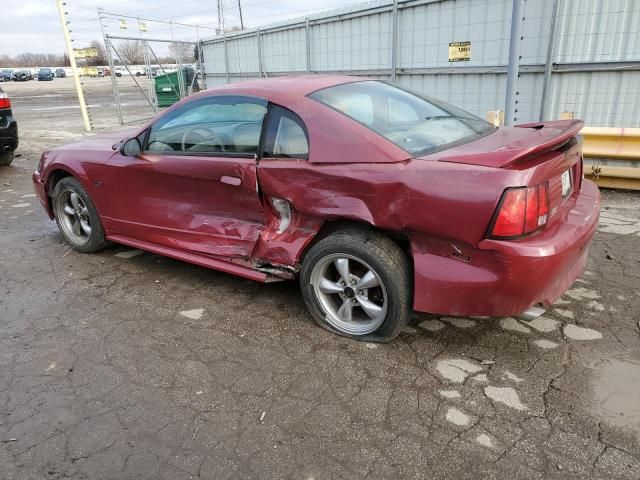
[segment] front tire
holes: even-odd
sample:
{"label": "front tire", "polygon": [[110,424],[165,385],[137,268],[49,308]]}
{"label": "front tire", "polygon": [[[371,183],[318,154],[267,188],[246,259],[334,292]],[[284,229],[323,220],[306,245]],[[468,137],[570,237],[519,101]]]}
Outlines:
{"label": "front tire", "polygon": [[95,206],[79,181],[72,177],[66,177],[59,181],[54,188],[52,195],[53,210],[56,222],[65,240],[77,251],[83,253],[92,253],[102,250],[106,244],[105,234]]}
{"label": "front tire", "polygon": [[321,240],[312,247],[306,255],[301,268],[300,283],[305,304],[318,325],[331,332],[361,341],[388,342],[397,336],[409,317],[411,301],[411,271],[408,259],[399,246],[390,239],[372,230],[350,229],[335,233]]}

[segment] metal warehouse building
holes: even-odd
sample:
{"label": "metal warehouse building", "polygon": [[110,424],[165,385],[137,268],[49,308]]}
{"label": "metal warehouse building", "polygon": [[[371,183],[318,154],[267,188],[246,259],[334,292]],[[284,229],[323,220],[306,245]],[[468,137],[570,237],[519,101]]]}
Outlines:
{"label": "metal warehouse building", "polygon": [[506,110],[506,124],[558,118],[565,112],[572,112],[591,126],[640,127],[640,1],[630,0],[380,0],[215,38],[202,42],[207,86],[267,76],[308,73],[339,73],[382,78],[445,100],[483,117],[491,110]]}

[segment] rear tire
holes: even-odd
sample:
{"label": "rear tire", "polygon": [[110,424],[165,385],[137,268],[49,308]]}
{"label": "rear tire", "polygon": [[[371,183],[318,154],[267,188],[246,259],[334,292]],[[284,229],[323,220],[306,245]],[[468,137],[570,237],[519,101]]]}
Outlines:
{"label": "rear tire", "polygon": [[412,292],[411,271],[409,260],[399,246],[390,239],[372,230],[356,228],[337,232],[319,241],[307,253],[301,267],[300,284],[305,304],[317,324],[328,331],[360,341],[387,342],[395,338],[406,323],[411,309],[411,296]]}
{"label": "rear tire", "polygon": [[12,151],[10,152],[4,152],[0,153],[0,166],[7,166],[11,164],[14,158],[14,152]]}
{"label": "rear tire", "polygon": [[77,251],[83,253],[92,253],[102,250],[107,243],[102,225],[96,208],[91,199],[79,181],[72,177],[65,177],[56,184],[52,194],[52,206],[56,222],[65,240]]}

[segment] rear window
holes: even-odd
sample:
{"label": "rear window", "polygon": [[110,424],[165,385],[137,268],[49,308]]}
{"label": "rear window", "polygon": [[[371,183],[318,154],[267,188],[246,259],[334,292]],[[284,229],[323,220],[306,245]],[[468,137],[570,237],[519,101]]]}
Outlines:
{"label": "rear window", "polygon": [[350,117],[391,141],[414,156],[423,155],[455,146],[480,138],[495,130],[491,124],[463,110],[438,100],[413,93],[380,81],[363,81],[334,86],[314,92],[310,97]]}

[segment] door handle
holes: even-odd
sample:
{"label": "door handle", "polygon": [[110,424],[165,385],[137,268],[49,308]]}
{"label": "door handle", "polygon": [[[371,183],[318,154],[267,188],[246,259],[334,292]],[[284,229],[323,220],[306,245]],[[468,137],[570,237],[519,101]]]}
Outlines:
{"label": "door handle", "polygon": [[240,186],[241,184],[241,178],[233,176],[227,176],[225,175],[220,177],[220,182],[226,184],[234,186]]}

